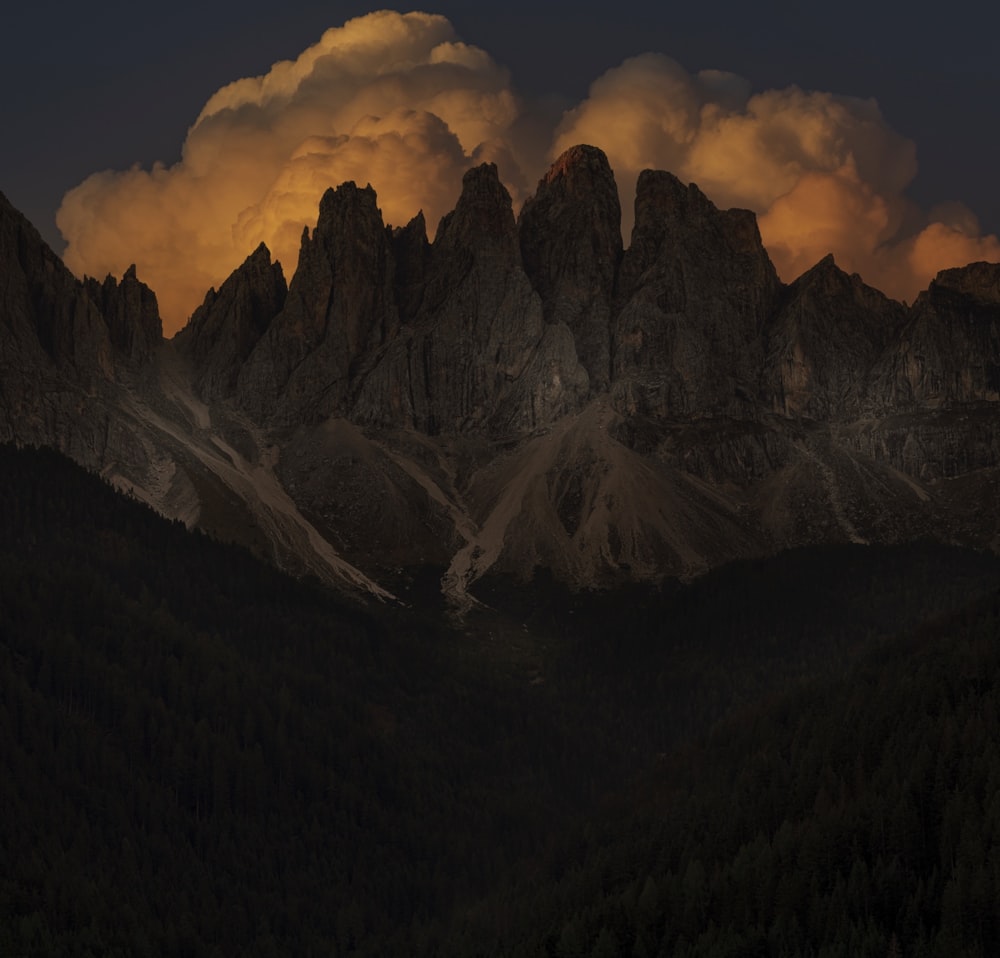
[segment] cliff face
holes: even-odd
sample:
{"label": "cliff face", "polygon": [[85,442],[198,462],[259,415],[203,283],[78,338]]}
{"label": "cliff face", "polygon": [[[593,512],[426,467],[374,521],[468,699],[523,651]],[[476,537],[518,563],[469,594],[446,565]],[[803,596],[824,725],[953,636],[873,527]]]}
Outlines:
{"label": "cliff face", "polygon": [[644,171],[638,180],[632,241],[621,263],[612,332],[613,376],[616,401],[625,412],[645,412],[659,418],[746,413],[754,399],[763,362],[763,330],[776,305],[781,285],[762,245],[753,214],[740,210],[719,211],[694,185],[686,186],[668,172]]}
{"label": "cliff face", "polygon": [[47,246],[32,225],[0,194],[0,439],[54,445],[93,466],[99,465],[107,447],[114,444],[108,409],[116,403],[124,383],[134,383],[163,339],[155,297],[130,268],[120,283],[109,276],[102,284],[94,280],[78,281]]}
{"label": "cliff face", "polygon": [[0,333],[3,337],[6,391],[13,402],[24,391],[32,393],[31,380],[46,380],[58,370],[76,382],[88,383],[112,377],[112,347],[106,322],[86,291],[45,244],[35,229],[0,195],[0,318]]}
{"label": "cliff face", "polygon": [[420,564],[444,567],[443,589],[461,605],[476,578],[500,570],[526,575],[539,564],[580,587],[695,573],[729,560],[814,541],[898,541],[926,535],[1000,548],[1000,266],[981,263],[941,273],[910,308],[887,298],[826,258],[789,286],[779,283],[750,212],[718,209],[696,188],[663,171],[639,176],[633,235],[623,251],[614,176],[600,150],[580,145],[557,159],[515,221],[510,198],[490,163],[468,171],[458,203],[429,242],[422,214],[395,231],[384,226],[373,190],[348,183],[326,193],[289,285],[262,246],[205,302],[174,342],[162,344],[153,294],[134,276],[78,283],[9,204],[0,203],[0,435],[56,444],[171,514],[267,552],[284,565],[378,592],[374,579],[399,585]]}
{"label": "cliff face", "polygon": [[162,328],[156,297],[152,290],[138,279],[134,264],[124,274],[120,283],[109,274],[101,284],[89,277],[84,284],[84,290],[104,318],[111,344],[120,356],[140,365],[148,361],[162,341]]}
{"label": "cliff face", "polygon": [[283,308],[287,294],[287,287],[280,264],[272,263],[268,249],[262,244],[222,285],[218,291],[210,290],[205,300],[176,339],[177,348],[190,358],[197,372],[194,385],[199,395],[208,402],[231,396],[235,392],[240,371],[274,318]]}
{"label": "cliff face", "polygon": [[975,263],[963,268],[942,271],[925,291],[916,300],[894,349],[880,370],[887,388],[882,398],[887,407],[982,401],[996,402],[1000,397],[1000,264]]}
{"label": "cliff face", "polygon": [[608,389],[611,373],[611,315],[615,281],[622,255],[620,204],[614,178],[604,153],[590,146],[577,146],[563,154],[539,183],[535,195],[526,201],[518,219],[519,239],[524,269],[541,300],[545,320],[551,324],[563,323],[572,332],[581,363],[588,373],[591,392],[598,393]]}
{"label": "cliff face", "polygon": [[344,412],[353,364],[391,335],[398,323],[393,286],[393,256],[373,190],[348,183],[326,192],[320,204],[319,219],[312,235],[304,233],[297,267],[282,309],[273,319],[238,373],[237,400],[252,416],[292,422]]}
{"label": "cliff face", "polygon": [[[418,240],[402,238],[408,245],[408,287],[415,312],[402,314],[397,336],[365,369],[351,413],[355,420],[366,425],[411,428],[429,435],[464,435],[479,432],[491,437],[516,436],[552,421],[581,403],[587,392],[587,374],[577,360],[573,337],[563,322],[545,323],[541,302],[524,272],[510,197],[499,180],[493,164],[473,168],[464,178],[463,190],[455,210],[442,219],[434,242],[422,259]],[[415,275],[422,276],[419,295],[413,295]]]}
{"label": "cliff face", "polygon": [[762,376],[764,399],[774,411],[789,417],[837,421],[858,416],[864,407],[872,404],[876,362],[899,334],[907,314],[905,307],[864,284],[856,274],[851,277],[838,268],[830,255],[786,288],[779,306],[768,326],[765,339],[767,353]]}

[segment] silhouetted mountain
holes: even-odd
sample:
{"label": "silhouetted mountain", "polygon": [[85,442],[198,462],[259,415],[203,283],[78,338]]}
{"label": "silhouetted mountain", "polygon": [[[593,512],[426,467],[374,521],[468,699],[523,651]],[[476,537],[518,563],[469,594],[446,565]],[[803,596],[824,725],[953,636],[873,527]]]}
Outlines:
{"label": "silhouetted mountain", "polygon": [[0,436],[54,445],[170,515],[255,548],[289,569],[382,595],[431,565],[444,566],[443,589],[460,608],[469,606],[471,585],[487,574],[529,575],[541,566],[576,588],[700,573],[729,561],[815,542],[906,542],[923,536],[995,548],[1000,530],[995,502],[1000,483],[1000,266],[982,263],[943,272],[911,307],[891,301],[826,258],[788,287],[779,283],[749,211],[717,209],[698,189],[663,171],[645,171],[638,180],[634,234],[623,251],[614,177],[601,151],[580,145],[560,156],[515,220],[509,196],[490,163],[468,171],[458,203],[428,243],[422,215],[400,230],[384,226],[373,190],[348,183],[327,191],[286,291],[281,269],[262,246],[205,302],[173,342],[161,343],[153,296],[130,271],[122,280],[76,282],[17,213],[3,204],[4,338]]}
{"label": "silhouetted mountain", "polygon": [[578,146],[564,153],[540,182],[535,195],[527,200],[519,216],[519,238],[524,268],[542,302],[545,320],[550,324],[565,323],[572,332],[582,362],[589,375],[591,391],[595,393],[607,390],[611,375],[611,321],[615,282],[622,256],[620,203],[614,177],[604,153],[594,147]]}
{"label": "silhouetted mountain", "polygon": [[907,313],[905,307],[864,284],[858,275],[849,276],[838,268],[831,254],[785,289],[780,307],[769,326],[767,338],[768,359],[765,365],[764,391],[774,411],[788,417],[827,421],[858,419],[872,402],[869,396],[875,365],[903,327]]}
{"label": "silhouetted mountain", "polygon": [[208,400],[232,395],[236,387],[240,368],[257,345],[273,319],[283,308],[288,289],[279,263],[271,263],[270,254],[265,245],[261,245],[223,284],[218,291],[210,290],[202,306],[198,308],[176,340],[178,347],[191,356],[197,372],[196,392]]}
{"label": "silhouetted mountain", "polygon": [[[134,274],[79,282],[0,195],[0,439],[53,448],[0,447],[0,955],[548,955],[985,955],[996,945],[998,893],[997,552],[1000,534],[1000,266],[982,263],[943,272],[911,307],[891,301],[826,258],[788,287],[778,281],[750,212],[718,209],[696,188],[661,170],[640,176],[632,241],[623,249],[615,179],[601,151],[581,145],[560,156],[518,218],[492,164],[469,170],[458,202],[429,243],[422,214],[394,231],[384,225],[373,190],[348,183],[327,191],[289,283],[262,245],[206,300],[175,340],[163,342],[154,294]],[[140,502],[129,501],[52,450],[64,452]],[[231,544],[242,544],[300,577],[290,578]]]}

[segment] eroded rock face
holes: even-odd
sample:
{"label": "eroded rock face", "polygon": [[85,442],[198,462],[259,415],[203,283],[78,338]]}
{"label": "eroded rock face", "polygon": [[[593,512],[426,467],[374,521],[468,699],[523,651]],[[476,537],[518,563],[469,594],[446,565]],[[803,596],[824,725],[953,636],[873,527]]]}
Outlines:
{"label": "eroded rock face", "polygon": [[429,359],[411,370],[413,394],[424,396],[424,411],[416,410],[415,427],[430,432],[464,432],[486,423],[504,401],[511,385],[522,375],[543,333],[542,307],[523,272],[510,196],[499,180],[495,164],[487,164],[471,169],[463,179],[463,190],[455,210],[443,218],[433,245],[422,312],[417,323],[425,327],[421,352]]}
{"label": "eroded rock face", "polygon": [[101,283],[89,277],[85,282],[85,291],[97,306],[105,320],[112,344],[119,353],[140,366],[148,361],[162,341],[162,327],[155,293],[137,278],[134,263],[124,274],[120,283],[110,275]]}
{"label": "eroded rock face", "polygon": [[907,322],[896,343],[879,370],[880,401],[884,409],[917,405],[1000,400],[1000,264],[975,263],[962,268],[942,271],[914,303]]}
{"label": "eroded rock face", "polygon": [[[996,469],[1000,460],[1000,417],[995,403],[981,402],[957,404],[943,407],[916,409],[851,424],[840,429],[841,441],[876,461],[888,463],[902,473],[929,484],[944,479],[952,480],[976,472]],[[992,509],[994,504],[983,504],[986,510]]]}
{"label": "eroded rock face", "polygon": [[395,261],[396,296],[400,316],[403,322],[411,322],[419,315],[422,305],[431,248],[427,238],[426,225],[423,213],[419,212],[405,227],[395,229],[392,236],[392,245]]}
{"label": "eroded rock face", "polygon": [[246,361],[273,319],[282,311],[287,294],[287,287],[280,264],[272,262],[268,248],[263,243],[222,285],[218,291],[210,290],[204,302],[192,316],[188,324],[176,338],[176,346],[191,360],[196,370],[194,384],[200,396],[208,402],[231,397],[235,391],[241,366]]}
{"label": "eroded rock face", "polygon": [[109,426],[109,405],[116,400],[120,383],[132,380],[163,340],[155,296],[130,269],[119,283],[110,276],[102,284],[90,278],[81,283],[70,273],[29,222],[0,194],[0,438],[54,445],[91,466],[100,459],[101,451],[116,442],[114,429]]}
{"label": "eroded rock face", "polygon": [[605,155],[595,147],[575,146],[559,157],[538,185],[535,195],[526,201],[519,217],[519,240],[525,271],[542,300],[544,316],[548,323],[564,323],[572,333],[581,362],[588,373],[592,391],[606,391],[611,377],[611,315],[615,278],[622,255],[620,202],[614,177]]}
{"label": "eroded rock face", "polygon": [[763,361],[762,333],[777,304],[780,283],[762,244],[753,214],[743,210],[720,211],[694,185],[686,186],[671,173],[646,170],[638,178],[632,243],[622,258],[612,331],[612,370],[616,400],[623,411],[665,418],[727,414],[745,415],[756,392]]}
{"label": "eroded rock face", "polygon": [[372,188],[359,189],[353,182],[328,190],[321,201],[318,223],[311,236],[304,232],[298,263],[282,310],[272,321],[238,374],[237,393],[239,404],[257,419],[290,422],[319,420],[332,414],[345,412],[354,363],[392,335],[399,323],[394,294],[394,265],[391,247]]}
{"label": "eroded rock face", "polygon": [[161,344],[154,298],[130,270],[121,280],[76,282],[21,216],[0,198],[0,437],[50,443],[111,477],[169,514],[253,546],[290,568],[379,592],[371,579],[405,583],[408,566],[443,566],[443,589],[461,606],[477,578],[498,570],[527,576],[539,564],[578,587],[696,573],[736,558],[818,541],[893,542],[929,536],[1000,548],[1000,266],[980,264],[943,272],[911,308],[890,300],[825,259],[787,288],[777,280],[750,212],[718,209],[697,189],[664,172],[646,171],[639,179],[632,245],[622,253],[617,194],[605,156],[593,147],[575,147],[557,160],[515,223],[510,197],[490,163],[467,172],[458,204],[429,243],[422,215],[400,229],[386,229],[373,190],[348,183],[326,193],[289,286],[262,246],[205,302],[173,344]]}
{"label": "eroded rock face", "polygon": [[764,398],[773,410],[789,417],[825,420],[857,416],[867,403],[874,365],[903,324],[906,314],[904,306],[863,283],[858,275],[849,275],[839,268],[830,255],[787,287],[774,319],[769,325],[766,338],[767,357],[763,387]]}
{"label": "eroded rock face", "polygon": [[397,241],[407,251],[407,303],[420,305],[367,372],[351,414],[358,421],[371,425],[409,427],[431,435],[455,435],[480,430],[496,436],[529,431],[578,405],[587,393],[587,377],[577,360],[573,337],[559,332],[560,325],[545,324],[541,303],[523,270],[510,196],[499,180],[495,164],[485,164],[466,173],[456,210],[443,218],[433,245],[425,252],[415,231]]}
{"label": "eroded rock face", "polygon": [[33,393],[38,381],[58,372],[64,377],[80,384],[90,384],[114,377],[114,357],[108,328],[104,318],[84,287],[66,268],[44,242],[31,224],[0,193],[0,332],[7,375],[17,382],[8,382],[12,403],[21,392]]}
{"label": "eroded rock face", "polygon": [[153,354],[160,345],[160,324],[154,295],[129,271],[120,283],[109,277],[103,284],[89,279],[80,283],[65,267],[27,220],[0,194],[0,440],[53,446],[91,469],[107,469],[117,462],[139,474],[149,467],[154,445],[130,426],[124,408],[130,401],[131,391],[144,383]]}

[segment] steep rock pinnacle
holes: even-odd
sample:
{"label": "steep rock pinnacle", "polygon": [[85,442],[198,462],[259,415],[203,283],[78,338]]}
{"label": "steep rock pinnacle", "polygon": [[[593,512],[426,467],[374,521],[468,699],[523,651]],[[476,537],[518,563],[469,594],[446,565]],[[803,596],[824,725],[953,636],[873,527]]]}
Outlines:
{"label": "steep rock pinnacle", "polygon": [[774,410],[788,416],[835,420],[858,414],[865,401],[865,391],[874,364],[904,320],[906,307],[863,283],[858,274],[847,275],[829,255],[787,287],[776,317],[768,328],[764,388],[765,398]]}
{"label": "steep rock pinnacle", "polygon": [[427,238],[425,218],[421,210],[405,227],[397,228],[392,232],[392,245],[396,266],[395,276],[396,296],[401,322],[413,321],[418,314],[422,304],[431,248]]}
{"label": "steep rock pinnacle", "polygon": [[25,392],[33,393],[51,372],[58,370],[81,384],[91,384],[114,377],[114,355],[106,322],[84,287],[70,272],[23,215],[0,193],[0,349],[6,368],[2,390],[14,397]]}
{"label": "steep rock pinnacle", "polygon": [[195,385],[202,398],[211,401],[231,396],[235,390],[240,367],[249,356],[272,321],[283,308],[287,293],[287,287],[280,264],[271,261],[269,249],[262,243],[222,285],[218,291],[210,290],[203,303],[193,314],[189,323],[176,338],[177,347],[190,357],[196,370]]}
{"label": "steep rock pinnacle", "polygon": [[321,201],[318,222],[311,236],[304,232],[298,264],[282,311],[272,322],[240,372],[237,390],[239,404],[261,420],[275,415],[282,420],[318,419],[342,409],[350,383],[352,364],[391,335],[398,324],[393,285],[393,261],[391,245],[371,186],[361,189],[351,182],[327,191]]}
{"label": "steep rock pinnacle", "polygon": [[755,395],[762,359],[760,334],[777,301],[780,283],[762,244],[754,215],[747,210],[718,210],[695,185],[686,186],[669,172],[644,170],[638,180],[632,241],[623,258],[618,282],[617,315],[612,335],[613,369],[619,403],[625,411],[644,411],[657,416],[700,415],[723,412],[746,414],[745,397]]}
{"label": "steep rock pinnacle", "polygon": [[363,383],[353,412],[360,422],[409,426],[430,434],[466,432],[478,427],[498,435],[532,428],[577,405],[586,391],[586,372],[579,366],[571,337],[546,330],[540,302],[523,271],[510,195],[500,181],[495,164],[484,164],[467,172],[456,210],[444,217],[422,267],[425,278],[419,300],[419,312],[375,364]]}
{"label": "steep rock pinnacle", "polygon": [[101,284],[94,278],[88,278],[85,283],[86,290],[105,318],[112,344],[124,356],[137,363],[141,364],[148,360],[157,346],[162,343],[162,326],[155,293],[137,278],[136,269],[134,263],[125,273],[119,283],[109,274]]}
{"label": "steep rock pinnacle", "polygon": [[574,335],[578,354],[589,375],[592,390],[606,390],[610,376],[610,334],[611,306],[616,272],[622,255],[621,212],[616,183],[605,154],[595,147],[583,145],[570,148],[560,156],[539,183],[535,195],[525,202],[518,221],[520,246],[525,271],[542,300],[545,319],[550,323],[565,323]]}
{"label": "steep rock pinnacle", "polygon": [[883,365],[882,381],[886,386],[880,398],[885,405],[994,401],[1000,400],[1000,264],[978,262],[961,268],[942,271],[916,301],[896,347]]}

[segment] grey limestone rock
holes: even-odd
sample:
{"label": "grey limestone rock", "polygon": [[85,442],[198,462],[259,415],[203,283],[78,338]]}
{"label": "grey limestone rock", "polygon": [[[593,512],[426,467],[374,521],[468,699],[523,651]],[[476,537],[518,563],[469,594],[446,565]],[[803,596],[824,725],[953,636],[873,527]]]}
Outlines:
{"label": "grey limestone rock", "polygon": [[[148,460],[141,443],[124,423],[121,406],[126,386],[134,386],[138,364],[145,362],[159,344],[159,320],[154,297],[130,270],[119,284],[110,278],[103,286],[92,280],[81,282],[74,277],[26,219],[0,193],[0,440],[54,446],[90,468],[102,468],[112,461],[130,460],[142,468]],[[137,336],[132,340],[124,325],[134,318]]]}
{"label": "grey limestone rock", "polygon": [[241,368],[274,318],[280,313],[287,295],[287,287],[280,264],[271,261],[270,253],[263,242],[221,286],[218,291],[212,289],[175,340],[178,349],[189,357],[195,368],[195,387],[203,399],[211,401],[233,396]]}
{"label": "grey limestone rock", "polygon": [[550,323],[565,323],[572,332],[581,362],[588,372],[593,391],[605,391],[611,375],[611,311],[615,279],[622,253],[620,204],[614,176],[603,152],[591,146],[574,146],[561,155],[539,183],[535,195],[525,202],[518,220],[520,245],[525,271],[542,300],[545,319]]}
{"label": "grey limestone rock", "polygon": [[[442,219],[434,244],[423,254],[418,237],[410,240],[423,280],[418,298],[414,293],[409,301],[421,303],[414,317],[372,365],[359,391],[353,414],[362,423],[405,426],[430,434],[460,434],[479,429],[494,433],[534,427],[578,403],[586,393],[586,372],[579,367],[572,338],[547,332],[540,301],[523,270],[510,196],[499,180],[495,164],[484,164],[467,172],[456,209]],[[416,267],[410,265],[408,276],[414,277]]]}
{"label": "grey limestone rock", "polygon": [[162,342],[162,327],[155,293],[137,278],[134,263],[124,274],[120,283],[109,274],[102,283],[90,277],[85,282],[86,292],[98,307],[106,322],[112,344],[119,354],[140,365],[147,362]]}
{"label": "grey limestone rock", "polygon": [[857,416],[868,403],[869,383],[876,363],[905,320],[906,307],[863,283],[857,274],[849,275],[839,268],[830,254],[788,287],[767,333],[767,353],[763,379],[764,399],[773,410],[791,418],[826,420]]}
{"label": "grey limestone rock", "polygon": [[885,409],[917,405],[1000,400],[1000,265],[980,262],[961,268],[942,271],[914,303],[897,343],[879,369],[881,392],[878,398]]}
{"label": "grey limestone rock", "polygon": [[105,319],[84,288],[46,244],[31,224],[0,193],[0,329],[5,340],[3,358],[11,375],[28,380],[59,371],[62,376],[83,385],[114,377],[114,359],[111,340]]}
{"label": "grey limestone rock", "polygon": [[304,232],[298,264],[281,313],[272,321],[240,371],[237,386],[238,403],[257,419],[290,422],[319,419],[344,411],[355,363],[393,334],[399,322],[395,302],[392,248],[372,188],[346,183],[322,197],[317,225],[311,234]]}
{"label": "grey limestone rock", "polygon": [[130,269],[121,280],[77,282],[24,219],[0,196],[0,438],[52,444],[186,521],[262,548],[287,566],[370,587],[366,574],[401,582],[422,563],[447,567],[441,586],[461,607],[471,583],[492,570],[525,575],[541,563],[575,587],[698,573],[722,562],[810,542],[899,541],[927,535],[1000,548],[1000,265],[980,263],[941,273],[911,308],[888,299],[825,259],[787,287],[779,282],[749,211],[717,209],[699,190],[664,171],[640,175],[631,245],[622,252],[617,194],[607,159],[595,148],[580,145],[559,157],[515,222],[510,197],[492,163],[468,171],[458,203],[429,242],[422,214],[397,230],[385,227],[373,189],[347,183],[323,195],[316,229],[304,231],[298,266],[288,285],[263,246],[205,301],[175,342],[162,345],[154,297]]}
{"label": "grey limestone rock", "polygon": [[686,186],[669,172],[647,170],[639,175],[635,205],[635,225],[630,246],[621,263],[612,338],[612,365],[618,401],[627,412],[643,412],[662,418],[727,414],[745,415],[755,394],[763,359],[762,332],[779,299],[780,283],[762,244],[754,215],[746,210],[718,210],[694,184]]}

